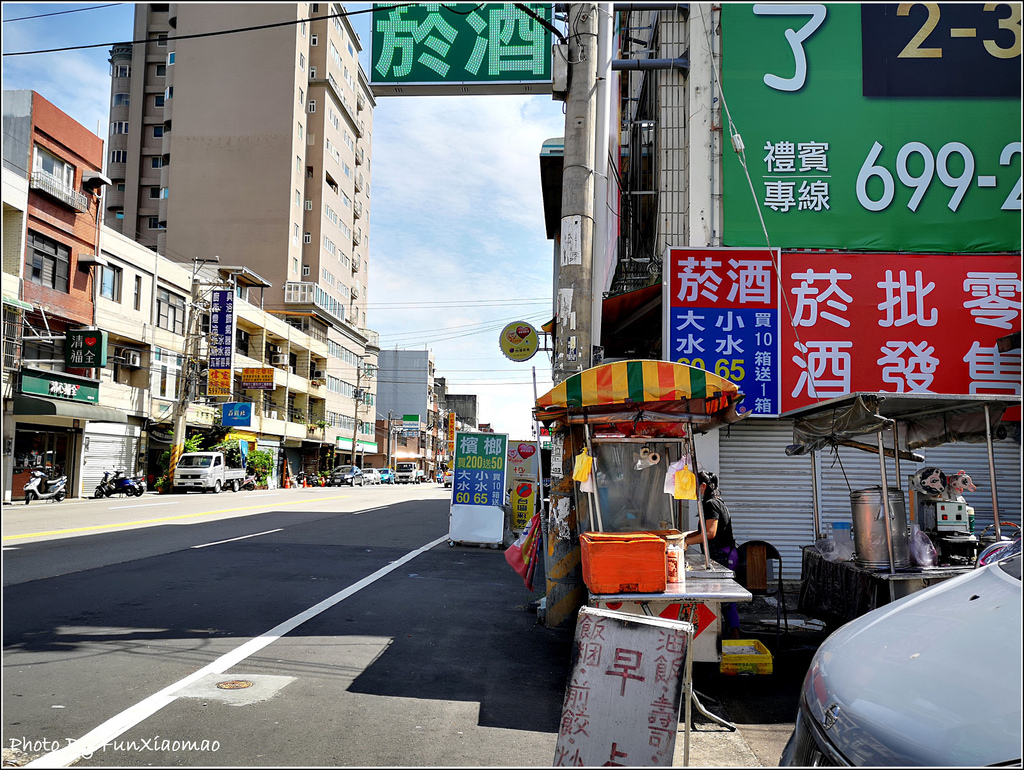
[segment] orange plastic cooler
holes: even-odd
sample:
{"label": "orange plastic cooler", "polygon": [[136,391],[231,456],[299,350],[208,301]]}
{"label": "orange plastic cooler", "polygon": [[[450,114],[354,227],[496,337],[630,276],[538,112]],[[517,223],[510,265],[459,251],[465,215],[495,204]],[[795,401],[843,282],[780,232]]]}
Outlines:
{"label": "orange plastic cooler", "polygon": [[582,566],[584,582],[592,592],[601,594],[625,592],[655,592],[664,591],[666,587],[666,539],[650,532],[605,533],[597,532],[588,532],[581,535]]}

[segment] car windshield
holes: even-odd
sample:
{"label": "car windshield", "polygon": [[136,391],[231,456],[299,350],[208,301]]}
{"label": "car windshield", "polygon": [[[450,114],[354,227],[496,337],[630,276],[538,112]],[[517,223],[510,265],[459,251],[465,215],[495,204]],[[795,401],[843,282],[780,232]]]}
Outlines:
{"label": "car windshield", "polygon": [[399,463],[397,467],[398,471],[406,472],[414,469],[414,464],[410,463]]}
{"label": "car windshield", "polygon": [[1020,546],[1016,545],[1016,555],[999,562],[998,565],[1005,573],[1015,578],[1019,581],[1021,580],[1021,566],[1022,560],[1020,552]]}
{"label": "car windshield", "polygon": [[353,469],[352,466],[341,466],[335,469],[335,473],[342,474],[346,474],[352,472]]}
{"label": "car windshield", "polygon": [[178,464],[180,467],[193,468],[205,468],[210,467],[213,458],[211,456],[183,455],[180,459]]}

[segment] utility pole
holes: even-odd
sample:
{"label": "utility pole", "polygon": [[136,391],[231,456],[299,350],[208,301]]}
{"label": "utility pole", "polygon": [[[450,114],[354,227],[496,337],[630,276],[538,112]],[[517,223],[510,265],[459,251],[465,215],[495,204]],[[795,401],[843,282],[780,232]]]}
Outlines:
{"label": "utility pole", "polygon": [[590,367],[592,362],[594,195],[595,120],[597,95],[596,82],[598,55],[597,36],[598,24],[596,3],[574,3],[569,6],[569,28],[572,32],[569,39],[569,87],[566,103],[561,221],[560,257],[556,298],[557,316],[554,345],[553,382],[557,384],[574,374]]}
{"label": "utility pole", "polygon": [[219,255],[209,258],[195,258],[191,280],[191,295],[185,326],[184,364],[181,374],[180,394],[174,408],[173,421],[173,436],[168,473],[172,490],[176,467],[184,448],[188,406],[194,399],[194,392],[198,384],[199,324],[199,306],[201,291],[201,282],[198,276],[199,267],[205,263],[219,263]]}
{"label": "utility pole", "polygon": [[[364,374],[368,379],[372,378],[373,374],[369,368],[365,366],[363,359],[360,359],[356,369],[356,384],[353,395],[355,404],[354,422],[352,444],[352,466],[357,464],[356,458],[358,430],[359,424],[358,415],[360,402],[361,402],[366,391],[360,387],[361,381]],[[389,431],[390,429],[390,419],[389,421]]]}

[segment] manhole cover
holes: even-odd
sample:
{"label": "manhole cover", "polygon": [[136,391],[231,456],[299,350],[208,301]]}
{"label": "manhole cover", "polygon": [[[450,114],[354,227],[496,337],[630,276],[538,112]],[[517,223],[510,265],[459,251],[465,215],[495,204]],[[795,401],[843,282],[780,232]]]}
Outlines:
{"label": "manhole cover", "polygon": [[231,680],[227,681],[216,683],[217,688],[225,690],[232,690],[249,688],[255,684],[251,681],[245,680]]}

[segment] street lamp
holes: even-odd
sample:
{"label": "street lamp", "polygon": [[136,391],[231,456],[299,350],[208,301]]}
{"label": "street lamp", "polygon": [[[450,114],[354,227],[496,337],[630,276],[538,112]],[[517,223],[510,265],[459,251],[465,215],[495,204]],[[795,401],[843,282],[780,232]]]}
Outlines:
{"label": "street lamp", "polygon": [[195,385],[194,376],[198,355],[199,339],[199,330],[194,327],[198,325],[201,282],[198,278],[198,273],[202,265],[209,263],[219,263],[220,257],[216,255],[210,257],[194,257],[191,278],[191,297],[186,320],[184,353],[185,359],[182,370],[179,397],[174,407],[173,438],[168,473],[172,490],[176,467],[184,447],[188,406],[192,399],[192,392]]}

